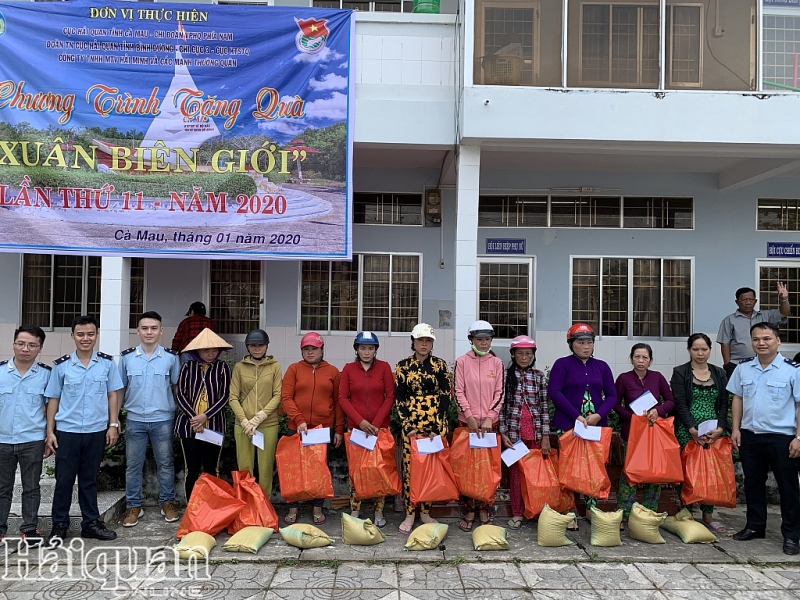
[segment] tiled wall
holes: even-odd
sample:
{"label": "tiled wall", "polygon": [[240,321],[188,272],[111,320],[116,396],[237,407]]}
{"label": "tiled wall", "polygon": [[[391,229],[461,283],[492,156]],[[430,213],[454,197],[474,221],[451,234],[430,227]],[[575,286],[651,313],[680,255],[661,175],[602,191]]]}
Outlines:
{"label": "tiled wall", "polygon": [[359,84],[387,84],[423,86],[453,86],[455,77],[454,48],[454,37],[399,36],[356,34],[356,58],[355,81]]}

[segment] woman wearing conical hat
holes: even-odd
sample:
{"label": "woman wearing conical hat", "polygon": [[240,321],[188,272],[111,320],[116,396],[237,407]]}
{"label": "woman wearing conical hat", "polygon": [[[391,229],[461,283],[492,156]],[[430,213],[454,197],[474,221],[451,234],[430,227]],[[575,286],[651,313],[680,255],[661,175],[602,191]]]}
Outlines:
{"label": "woman wearing conical hat", "polygon": [[185,476],[184,483],[187,503],[201,471],[217,476],[221,447],[206,441],[196,439],[196,434],[208,429],[224,435],[226,428],[224,409],[229,400],[231,369],[220,357],[224,351],[233,347],[211,330],[207,328],[202,331],[184,348],[183,353],[189,355],[190,360],[182,365],[175,395],[177,407],[175,422],[175,432],[181,443],[185,465]]}

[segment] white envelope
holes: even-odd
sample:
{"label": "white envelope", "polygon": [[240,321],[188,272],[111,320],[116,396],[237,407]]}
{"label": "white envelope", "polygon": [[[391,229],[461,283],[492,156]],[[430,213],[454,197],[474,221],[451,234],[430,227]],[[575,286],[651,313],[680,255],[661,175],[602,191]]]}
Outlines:
{"label": "white envelope", "polygon": [[368,435],[360,429],[352,429],[349,441],[351,443],[364,448],[370,451],[373,451],[377,441],[377,436]]}
{"label": "white envelope", "polygon": [[253,445],[262,450],[264,450],[264,434],[258,431],[255,431],[251,439]]}
{"label": "white envelope", "polygon": [[470,444],[470,448],[496,448],[498,444],[497,441],[497,435],[493,433],[486,433],[483,437],[479,437],[477,433],[470,433],[469,436]]}
{"label": "white envelope", "polygon": [[432,454],[440,452],[444,449],[443,442],[441,436],[435,436],[432,441],[430,438],[416,438],[417,449],[420,454]]}
{"label": "white envelope", "polygon": [[502,452],[501,457],[506,466],[510,467],[531,451],[522,441],[518,441],[514,446]]}
{"label": "white envelope", "polygon": [[586,427],[579,420],[575,420],[574,433],[579,438],[589,441],[601,441],[601,427],[597,426],[592,426]]}
{"label": "white envelope", "polygon": [[223,434],[207,428],[205,428],[202,433],[195,433],[195,439],[203,441],[219,446],[223,445]]}
{"label": "white envelope", "polygon": [[715,418],[714,420],[708,420],[703,422],[698,425],[698,437],[701,437],[714,430],[718,427],[718,422]]}
{"label": "white envelope", "polygon": [[326,427],[327,428],[320,428],[310,429],[301,435],[302,439],[302,445],[307,446],[321,444],[329,444],[331,439],[330,434],[330,428]]}
{"label": "white envelope", "polygon": [[657,400],[650,391],[647,391],[633,401],[629,403],[628,407],[636,416],[642,416],[647,411],[658,404]]}

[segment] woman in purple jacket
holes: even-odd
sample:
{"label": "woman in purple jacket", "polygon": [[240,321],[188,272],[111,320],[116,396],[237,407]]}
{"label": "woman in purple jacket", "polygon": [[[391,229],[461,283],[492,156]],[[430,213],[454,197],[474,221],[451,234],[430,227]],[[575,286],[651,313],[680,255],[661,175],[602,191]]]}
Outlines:
{"label": "woman in purple jacket", "polygon": [[[548,395],[554,404],[555,408],[552,424],[552,428],[564,431],[573,429],[577,419],[587,426],[607,426],[607,417],[617,403],[617,398],[613,375],[607,363],[593,357],[595,336],[591,327],[584,323],[577,323],[567,331],[567,342],[571,351],[570,355],[556,360],[551,370],[548,386]],[[586,498],[586,505],[588,510],[597,503],[595,498]],[[577,530],[577,521],[568,529]]]}
{"label": "woman in purple jacket", "polygon": [[[653,358],[651,346],[645,343],[633,344],[630,354],[630,359],[633,369],[620,375],[615,382],[619,402],[614,409],[620,418],[622,439],[627,442],[630,430],[631,420],[634,414],[628,405],[647,391],[651,392],[658,403],[645,414],[653,423],[659,418],[666,418],[675,407],[673,395],[668,383],[661,373],[649,369]],[[623,472],[620,477],[618,489],[618,507],[622,509],[624,520],[629,517],[637,492],[637,486],[629,484]],[[662,486],[655,484],[646,484],[644,488],[644,495],[642,503],[646,508],[657,511]],[[622,522],[620,528],[625,528]]]}

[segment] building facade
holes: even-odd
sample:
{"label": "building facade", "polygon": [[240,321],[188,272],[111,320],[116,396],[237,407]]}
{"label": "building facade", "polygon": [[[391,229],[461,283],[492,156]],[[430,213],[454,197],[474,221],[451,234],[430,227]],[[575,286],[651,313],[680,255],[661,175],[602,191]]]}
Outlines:
{"label": "building facade", "polygon": [[[645,340],[654,347],[654,368],[666,373],[687,359],[685,338],[697,330],[715,338],[721,319],[734,310],[734,291],[743,285],[756,288],[761,308],[777,308],[776,281],[787,281],[794,310],[782,332],[787,356],[800,349],[800,261],[791,253],[800,241],[800,82],[800,3],[792,0],[471,0],[442,2],[442,14],[410,14],[410,2],[341,0],[343,8],[357,8],[355,57],[354,254],[353,262],[188,260],[0,254],[0,344],[8,356],[14,327],[23,322],[41,325],[49,332],[42,359],[49,360],[73,349],[68,326],[75,314],[100,315],[102,350],[114,354],[135,343],[135,314],[154,309],[164,316],[166,344],[192,301],[205,301],[220,333],[242,353],[244,336],[252,327],[265,327],[271,338],[270,351],[285,366],[300,359],[299,339],[313,329],[326,336],[326,359],[340,367],[353,357],[352,340],[357,330],[373,330],[382,338],[380,357],[393,363],[410,353],[408,332],[417,321],[429,322],[438,333],[434,353],[450,361],[467,350],[466,329],[475,318],[490,320],[498,331],[495,349],[505,360],[511,336],[530,333],[539,345],[537,364],[542,369],[567,352],[565,332],[574,321],[589,321],[600,334],[595,355],[609,362],[616,374],[628,369],[631,343]],[[311,0],[324,7],[339,6],[339,0]],[[711,361],[722,364],[717,348]]]}

